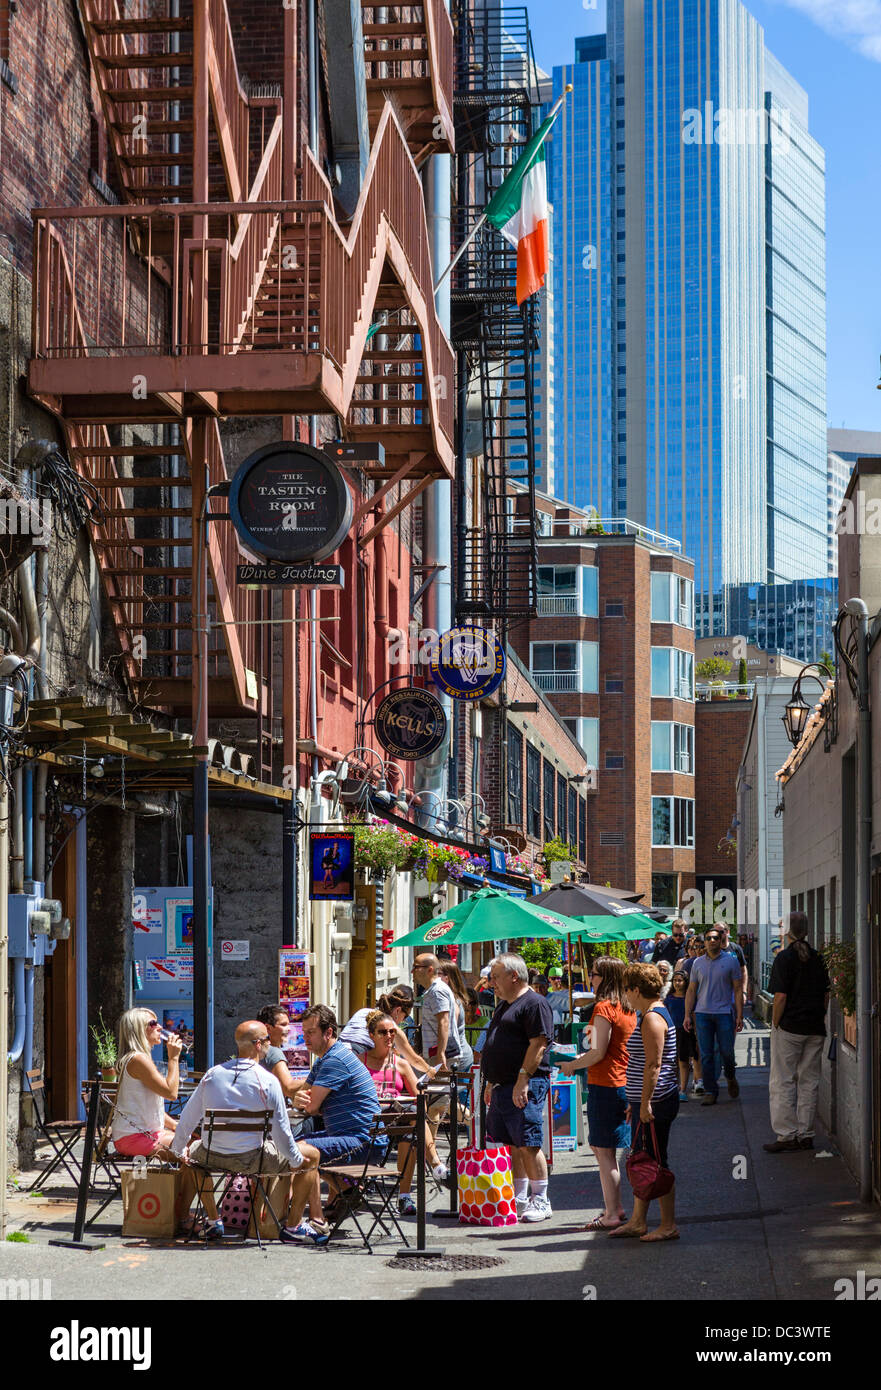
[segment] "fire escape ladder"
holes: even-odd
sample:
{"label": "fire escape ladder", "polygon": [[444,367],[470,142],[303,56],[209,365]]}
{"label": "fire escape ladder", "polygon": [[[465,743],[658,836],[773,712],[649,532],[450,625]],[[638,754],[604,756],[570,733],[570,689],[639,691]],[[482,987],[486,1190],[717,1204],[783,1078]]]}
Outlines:
{"label": "fire escape ladder", "polygon": [[[469,413],[481,438],[480,482],[470,503],[461,573],[464,581],[457,599],[457,620],[510,622],[536,615],[537,559],[535,529],[533,360],[537,339],[537,299],[534,295],[520,309],[515,301],[516,249],[492,229],[483,229],[456,267],[451,297],[453,346],[465,355],[470,374]],[[460,159],[468,157],[468,194],[458,207],[457,243],[464,242],[494,192],[498,189],[533,129],[532,94],[537,87],[526,10],[473,11],[466,0],[458,0],[456,11],[457,54],[456,143]],[[516,508],[511,492],[522,492]]]}
{"label": "fire escape ladder", "polygon": [[419,5],[388,7],[362,1],[361,9],[369,116],[372,130],[378,126],[386,101],[391,99],[400,115],[410,149],[419,166],[432,153],[451,152],[454,146],[454,125],[449,96],[453,77],[453,29],[450,15],[443,0],[423,0]]}

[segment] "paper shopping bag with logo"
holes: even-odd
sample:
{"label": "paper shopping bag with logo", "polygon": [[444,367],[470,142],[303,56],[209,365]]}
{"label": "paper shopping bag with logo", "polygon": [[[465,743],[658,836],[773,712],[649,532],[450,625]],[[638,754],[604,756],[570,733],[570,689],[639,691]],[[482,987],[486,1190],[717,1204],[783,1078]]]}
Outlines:
{"label": "paper shopping bag with logo", "polygon": [[148,1169],[144,1172],[129,1170],[123,1171],[121,1177],[123,1212],[122,1235],[166,1239],[174,1236],[176,1229],[175,1203],[180,1190],[181,1174],[179,1170]]}
{"label": "paper shopping bag with logo", "polygon": [[459,1223],[486,1226],[504,1226],[516,1224],[517,1220],[510,1152],[506,1146],[486,1149],[470,1148],[457,1150],[457,1168],[460,1198]]}

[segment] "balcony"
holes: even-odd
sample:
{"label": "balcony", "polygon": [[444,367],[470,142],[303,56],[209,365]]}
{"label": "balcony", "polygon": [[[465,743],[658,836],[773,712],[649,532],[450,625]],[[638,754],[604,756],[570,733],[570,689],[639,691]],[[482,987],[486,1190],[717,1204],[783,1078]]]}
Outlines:
{"label": "balcony", "polygon": [[579,616],[579,602],[577,594],[568,595],[538,596],[537,607],[538,616]]}
{"label": "balcony", "polygon": [[742,684],[728,682],[696,683],[694,699],[698,702],[705,702],[713,700],[752,700],[755,693],[755,681]]}
{"label": "balcony", "polygon": [[570,693],[578,691],[578,673],[573,671],[567,672],[536,672],[531,672],[531,678],[539,690],[546,693]]}

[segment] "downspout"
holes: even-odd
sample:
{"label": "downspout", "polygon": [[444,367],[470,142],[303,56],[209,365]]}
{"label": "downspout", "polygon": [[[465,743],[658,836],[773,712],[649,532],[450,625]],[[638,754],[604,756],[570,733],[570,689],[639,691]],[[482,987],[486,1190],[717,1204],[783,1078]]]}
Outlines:
{"label": "downspout", "polygon": [[[7,1057],[8,1065],[16,1063],[22,1057],[26,1035],[26,1006],[25,961],[23,957],[14,957],[13,962],[14,1024],[14,1034],[12,1046]],[[33,970],[30,974],[33,978]]]}
{"label": "downspout", "polygon": [[[758,889],[767,888],[767,817],[766,754],[765,741],[767,736],[766,723],[766,712],[768,692],[757,688],[756,695],[757,779],[756,793],[757,801],[758,865]],[[770,958],[770,933],[768,920],[760,922],[760,935],[759,968],[761,973],[763,963]],[[770,688],[773,695],[773,680]],[[757,901],[761,902],[762,898],[758,897]],[[762,983],[760,975],[759,988]]]}
{"label": "downspout", "polygon": [[[423,561],[429,574],[436,565],[434,582],[427,588],[423,601],[424,626],[441,635],[452,626],[452,498],[450,481],[442,480],[432,483],[423,496]],[[451,156],[438,154],[431,158],[425,178],[425,197],[433,275],[436,282],[450,260],[451,214],[450,180],[451,174]],[[449,725],[452,703],[449,696],[433,691],[441,701],[448,723],[448,735],[436,754],[417,764],[416,790],[434,792],[441,800],[445,800],[449,777],[447,763],[450,753]],[[449,276],[436,295],[435,307],[441,327],[449,336],[450,326],[450,281]],[[445,383],[448,390],[452,390],[455,383]]]}

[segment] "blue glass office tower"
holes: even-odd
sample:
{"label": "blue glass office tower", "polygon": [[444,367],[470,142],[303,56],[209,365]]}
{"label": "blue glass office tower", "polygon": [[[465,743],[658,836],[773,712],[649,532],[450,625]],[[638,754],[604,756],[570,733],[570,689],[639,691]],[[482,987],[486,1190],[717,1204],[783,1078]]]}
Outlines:
{"label": "blue glass office tower", "polygon": [[737,0],[608,0],[607,33],[576,44],[576,63],[554,71],[554,97],[570,81],[574,87],[552,135],[549,166],[554,254],[554,478],[556,495],[679,537],[695,564],[698,634],[731,631],[728,595],[733,587],[826,575],[824,192],[823,153],[807,132],[807,97],[764,47],[762,29]]}

